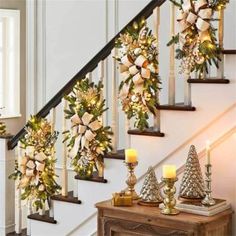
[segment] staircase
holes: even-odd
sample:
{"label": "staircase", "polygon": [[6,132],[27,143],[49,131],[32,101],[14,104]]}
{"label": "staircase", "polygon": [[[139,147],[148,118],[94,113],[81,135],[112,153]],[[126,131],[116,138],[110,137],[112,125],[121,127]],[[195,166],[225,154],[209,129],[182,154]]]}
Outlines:
{"label": "staircase", "polygon": [[[53,197],[51,208],[43,214],[34,213],[29,205],[22,204],[17,190],[16,194],[16,235],[26,235],[21,230],[27,226],[27,235],[38,236],[83,236],[96,235],[96,210],[94,206],[96,202],[111,198],[111,194],[125,188],[125,182],[127,171],[124,165],[124,148],[129,147],[137,149],[139,156],[139,164],[136,170],[138,180],[137,189],[140,189],[144,175],[150,165],[155,167],[159,179],[161,175],[161,166],[166,163],[173,163],[177,166],[179,175],[181,175],[186,158],[186,154],[190,145],[194,144],[201,150],[198,157],[203,158],[205,153],[204,146],[207,139],[212,140],[212,147],[216,149],[222,143],[233,135],[236,131],[236,73],[234,69],[236,58],[236,50],[223,50],[224,77],[218,78],[211,78],[199,79],[191,78],[183,82],[192,90],[187,100],[180,103],[163,104],[159,105],[159,114],[148,121],[154,125],[147,130],[141,131],[134,129],[128,121],[124,121],[125,125],[118,127],[119,119],[124,120],[118,107],[117,94],[117,84],[118,78],[116,69],[117,65],[113,58],[116,54],[115,41],[126,28],[143,17],[147,19],[154,18],[154,27],[159,27],[157,15],[163,4],[170,4],[164,0],[153,0],[136,16],[111,40],[37,113],[37,117],[46,117],[55,124],[56,129],[61,126],[55,114],[60,114],[64,108],[63,97],[70,93],[77,81],[87,76],[91,81],[96,81],[96,77],[112,90],[112,98],[104,91],[103,95],[111,105],[111,120],[106,114],[103,118],[104,123],[110,123],[113,131],[113,152],[104,156],[105,171],[103,177],[98,177],[95,173],[92,178],[85,180],[73,172],[66,160],[67,156],[62,156],[60,138],[57,147],[57,158],[61,160],[62,165],[56,164],[56,170],[61,179],[68,179],[68,182],[62,181],[62,189],[69,189],[68,194],[64,195],[60,194]],[[8,149],[13,150],[25,133],[24,126],[17,134],[8,141]],[[109,78],[105,76],[107,61],[112,61],[111,80],[108,85]],[[175,96],[175,88],[171,91],[162,91],[162,97]],[[27,210],[27,223],[22,215]],[[155,35],[159,38],[158,28]],[[94,72],[99,74],[94,78]]]}

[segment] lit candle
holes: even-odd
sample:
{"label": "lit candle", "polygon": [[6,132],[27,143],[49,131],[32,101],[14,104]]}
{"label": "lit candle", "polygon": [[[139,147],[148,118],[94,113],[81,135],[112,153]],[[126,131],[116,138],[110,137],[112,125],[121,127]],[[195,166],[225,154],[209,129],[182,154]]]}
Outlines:
{"label": "lit candle", "polygon": [[210,142],[208,139],[206,142],[206,150],[207,160],[207,164],[210,165]]}
{"label": "lit candle", "polygon": [[176,166],[174,165],[164,165],[163,168],[163,178],[176,178]]}
{"label": "lit candle", "polygon": [[126,149],[125,152],[125,162],[128,163],[133,163],[137,162],[137,151],[134,149]]}

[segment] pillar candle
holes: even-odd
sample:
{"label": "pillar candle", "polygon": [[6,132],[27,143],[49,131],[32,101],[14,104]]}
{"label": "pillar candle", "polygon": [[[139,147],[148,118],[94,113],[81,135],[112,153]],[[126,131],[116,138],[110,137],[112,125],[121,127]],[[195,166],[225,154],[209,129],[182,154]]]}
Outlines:
{"label": "pillar candle", "polygon": [[125,162],[128,163],[133,163],[137,162],[137,151],[134,149],[126,149],[125,152]]}
{"label": "pillar candle", "polygon": [[207,160],[207,164],[210,165],[210,142],[208,139],[206,142],[206,150]]}
{"label": "pillar candle", "polygon": [[176,178],[176,166],[174,165],[164,165],[163,168],[163,178]]}

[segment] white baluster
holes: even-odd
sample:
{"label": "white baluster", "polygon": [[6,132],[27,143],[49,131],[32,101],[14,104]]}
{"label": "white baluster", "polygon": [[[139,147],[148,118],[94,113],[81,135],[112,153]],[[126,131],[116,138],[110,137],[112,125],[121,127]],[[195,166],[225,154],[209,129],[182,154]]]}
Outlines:
{"label": "white baluster", "polygon": [[50,203],[49,208],[49,216],[53,218],[54,218],[54,202],[51,198],[50,200],[50,201],[49,205]]}
{"label": "white baluster", "polygon": [[[169,105],[174,105],[175,103],[175,46],[174,42],[171,46],[170,44],[170,59],[169,76],[169,92],[168,90],[169,96]],[[171,1],[170,3],[170,33],[171,39],[175,34],[175,6]]]}
{"label": "white baluster", "polygon": [[56,108],[55,107],[51,109],[50,112],[50,116],[51,128],[51,132],[54,132],[55,128],[56,114]]}
{"label": "white baluster", "polygon": [[[33,201],[29,200],[27,202],[27,216],[32,214],[33,213],[32,208],[32,202]],[[30,236],[31,234],[31,223],[30,219],[27,218],[27,236]]]}
{"label": "white baluster", "polygon": [[90,72],[86,74],[86,78],[88,78],[90,83],[91,81],[92,83],[92,72]]}
{"label": "white baluster", "polygon": [[104,176],[104,161],[103,163],[97,162],[98,174],[98,176],[103,178]]}
{"label": "white baluster", "polygon": [[[62,172],[62,196],[67,196],[68,194],[68,178],[67,161],[67,144],[65,141],[63,144],[63,149],[62,153],[63,153]],[[63,132],[67,130],[66,123],[66,121],[64,111],[65,110],[67,109],[68,104],[67,100],[63,99],[62,103],[63,115],[62,126],[62,130]],[[66,134],[64,134],[63,137],[64,140],[66,138]]]}
{"label": "white baluster", "polygon": [[[102,82],[103,86],[102,92],[101,95],[101,101],[103,101],[104,97],[106,100],[106,86],[105,71],[105,64],[103,60],[101,61],[100,62],[98,66],[98,77],[101,82]],[[107,124],[107,120],[106,117],[107,113],[105,112],[104,111],[102,118],[102,122],[105,126]]]}
{"label": "white baluster", "polygon": [[[56,116],[56,109],[57,108],[53,107],[50,112],[51,126],[51,131],[53,134],[55,130]],[[49,200],[51,201],[49,207],[49,214],[52,218],[54,215],[54,211],[53,204],[52,202],[54,201]],[[44,208],[40,210],[39,214],[41,215],[45,215],[45,206],[42,207]],[[51,155],[54,160],[55,157],[55,148],[52,148],[52,152]],[[55,163],[54,165],[54,173],[55,171]]]}
{"label": "white baluster", "polygon": [[[218,19],[219,17],[218,35],[219,46],[222,50],[223,49],[223,45],[224,31],[224,9],[222,6],[219,10],[219,14]],[[221,61],[219,63],[219,67],[217,71],[217,76],[219,79],[224,78],[224,56],[225,55],[221,54]]]}
{"label": "white baluster", "polygon": [[45,204],[43,204],[42,209],[39,209],[39,215],[43,216],[44,214],[45,216]]}
{"label": "white baluster", "polygon": [[73,197],[79,198],[78,197],[78,183],[77,179],[73,179]]}
{"label": "white baluster", "polygon": [[[157,39],[157,44],[156,46],[159,53],[159,43],[160,39],[159,35],[160,23],[160,7],[156,7],[153,11],[154,28],[154,35]],[[154,116],[154,124],[153,124],[155,132],[156,131],[160,131],[160,111],[158,110]],[[158,102],[159,104],[159,91],[157,91],[156,97],[157,95]],[[159,61],[159,57],[157,54],[157,61]],[[159,75],[160,73],[160,67],[159,69]]]}
{"label": "white baluster", "polygon": [[127,149],[131,147],[131,143],[130,136],[128,133],[128,131],[130,128],[130,120],[126,118],[125,123],[126,138],[126,143],[125,141],[126,147]]}
{"label": "white baluster", "polygon": [[186,81],[189,79],[190,79],[190,74],[184,74],[184,105],[187,106],[191,106],[191,84]]}
{"label": "white baluster", "polygon": [[[22,188],[18,187],[20,182],[18,179],[16,182],[16,208],[15,225],[16,223],[15,228],[16,234],[20,234],[22,231],[22,214],[21,197],[21,189]],[[18,162],[19,166],[21,162],[21,153],[20,142],[18,142],[16,150],[16,154]]]}
{"label": "white baluster", "polygon": [[113,134],[112,139],[113,153],[117,152],[118,142],[118,111],[117,96],[118,98],[117,89],[117,78],[116,63],[116,59],[114,58],[116,55],[117,51],[118,50],[114,49],[113,50],[112,56],[113,54],[112,61],[112,122],[111,126]]}

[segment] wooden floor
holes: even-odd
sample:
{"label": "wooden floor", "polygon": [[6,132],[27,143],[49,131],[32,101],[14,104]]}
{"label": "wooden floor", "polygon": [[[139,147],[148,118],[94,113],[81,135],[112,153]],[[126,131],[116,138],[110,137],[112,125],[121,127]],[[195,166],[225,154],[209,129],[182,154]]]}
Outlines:
{"label": "wooden floor", "polygon": [[26,236],[27,235],[26,230],[27,229],[23,229],[21,234],[18,234],[14,232],[6,234],[8,235],[6,236]]}

